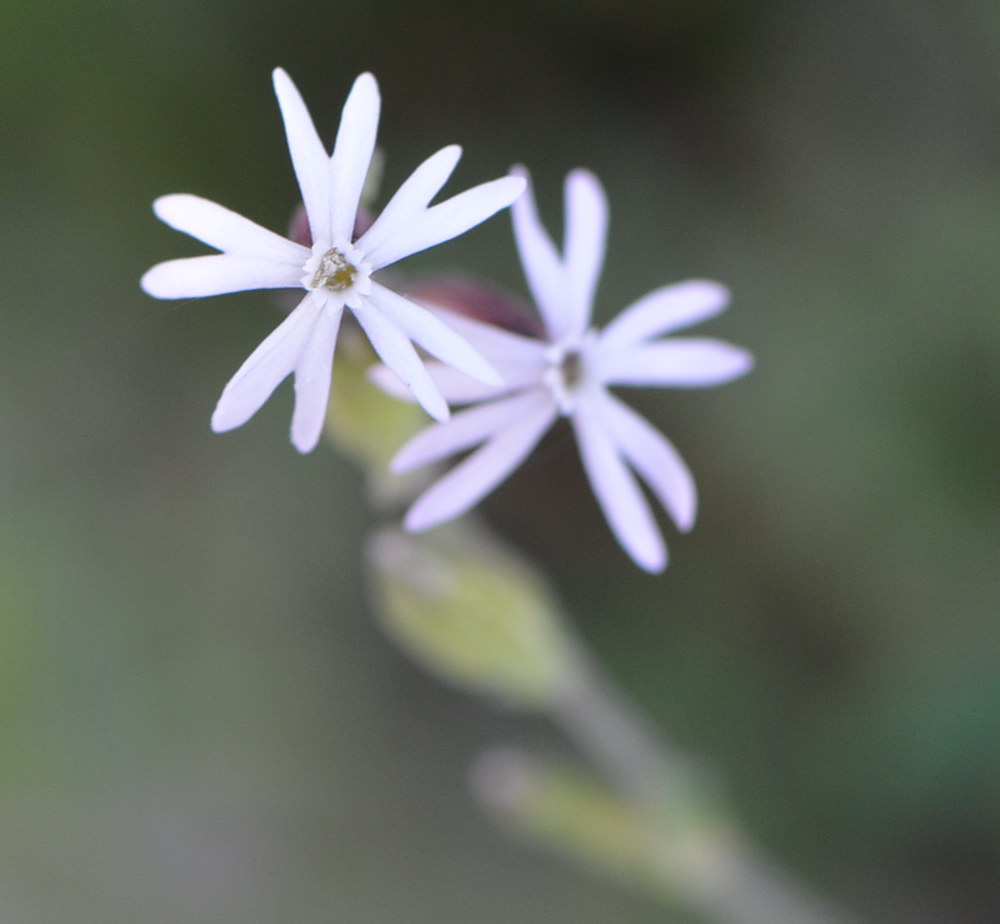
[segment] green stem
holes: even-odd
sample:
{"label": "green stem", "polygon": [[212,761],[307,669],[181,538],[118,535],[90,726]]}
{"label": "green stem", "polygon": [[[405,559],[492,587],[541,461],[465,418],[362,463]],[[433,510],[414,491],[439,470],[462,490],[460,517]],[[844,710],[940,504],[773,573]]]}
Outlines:
{"label": "green stem", "polygon": [[663,802],[664,790],[689,778],[693,769],[689,758],[666,744],[647,718],[631,702],[581,645],[576,645],[572,670],[562,693],[551,706],[550,715],[590,758],[597,769],[613,784],[634,800],[656,804]]}
{"label": "green stem", "polygon": [[[678,837],[684,838],[686,820],[672,812],[669,806],[708,795],[724,822],[716,827],[710,822],[692,838],[691,853],[698,853],[691,875],[682,877],[686,900],[711,920],[723,924],[853,924],[854,919],[832,909],[770,861],[739,832],[737,825],[725,816],[723,801],[712,790],[712,778],[697,761],[665,742],[650,722],[582,648],[578,645],[571,679],[548,713],[618,791],[646,813],[654,826],[662,824],[664,841],[676,844]],[[674,893],[677,887],[676,869],[664,870],[664,895]],[[706,843],[713,861],[706,865],[703,858]]]}

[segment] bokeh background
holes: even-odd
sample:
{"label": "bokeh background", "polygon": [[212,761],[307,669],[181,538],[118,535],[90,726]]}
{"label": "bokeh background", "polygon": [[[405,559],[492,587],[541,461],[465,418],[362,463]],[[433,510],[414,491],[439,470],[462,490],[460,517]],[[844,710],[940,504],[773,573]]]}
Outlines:
{"label": "bokeh background", "polygon": [[[371,68],[382,84],[387,189],[436,148],[458,140],[467,150],[450,190],[529,164],[547,220],[558,228],[561,176],[578,164],[596,170],[608,189],[613,216],[600,319],[662,283],[699,275],[727,282],[736,294],[731,311],[701,329],[752,348],[759,362],[753,376],[723,389],[636,395],[637,405],[673,438],[696,472],[703,502],[693,535],[668,534],[673,562],[663,577],[641,575],[613,543],[590,497],[568,436],[557,436],[486,505],[494,524],[551,573],[583,635],[625,688],[679,744],[714,761],[759,842],[814,886],[871,922],[991,922],[1000,919],[1000,546],[998,524],[1000,357],[1000,7],[986,0],[849,0],[831,5],[800,0],[520,0],[459,3],[94,0],[88,4],[5,0],[0,40],[0,920],[14,924],[262,924],[266,922],[656,922],[675,919],[656,904],[507,838],[478,809],[468,791],[467,768],[485,746],[514,741],[560,754],[566,748],[551,729],[447,688],[411,664],[382,636],[365,603],[360,550],[372,524],[359,471],[327,447],[302,458],[287,443],[288,386],[242,431],[214,437],[207,422],[222,385],[278,318],[271,295],[255,293],[177,304],[155,303],[136,283],[151,263],[200,250],[153,219],[150,200],[169,191],[201,193],[280,231],[297,195],[268,74],[279,63],[291,72],[328,140],[353,76]],[[404,265],[412,273],[457,267],[523,292],[506,217]]]}

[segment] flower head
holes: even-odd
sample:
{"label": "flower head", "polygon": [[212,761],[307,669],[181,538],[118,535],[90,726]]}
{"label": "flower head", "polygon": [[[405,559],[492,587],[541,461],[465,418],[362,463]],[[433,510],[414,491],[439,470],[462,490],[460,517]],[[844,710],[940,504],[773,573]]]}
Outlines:
{"label": "flower head", "polygon": [[[449,402],[469,405],[446,422],[430,426],[411,439],[393,459],[393,470],[402,472],[476,448],[421,495],[407,513],[406,527],[417,532],[462,514],[490,492],[522,462],[560,415],[571,422],[587,476],[614,536],[638,565],[655,573],[667,565],[666,547],[633,472],[639,475],[683,532],[693,527],[697,494],[690,473],[674,446],[647,421],[610,392],[609,386],[711,386],[729,381],[747,372],[753,363],[748,352],[715,339],[662,337],[723,311],[729,294],[720,284],[694,280],[655,290],[628,307],[602,332],[591,327],[592,306],[605,252],[607,203],[597,178],[580,169],[566,177],[565,244],[561,255],[541,224],[530,191],[513,204],[515,242],[546,332],[542,339],[523,336],[451,314],[449,319],[502,373],[504,385],[482,385],[455,371],[437,367],[434,376]],[[379,381],[392,389],[392,377],[381,374]]]}
{"label": "flower head", "polygon": [[311,248],[279,236],[213,202],[191,195],[168,195],[155,200],[154,211],[163,221],[219,250],[219,254],[168,261],[152,268],[142,277],[144,291],[159,298],[188,298],[264,288],[302,288],[306,297],[246,360],[224,389],[211,421],[216,433],[233,429],[252,417],[286,376],[295,373],[295,404],[291,432],[292,443],[303,453],[314,448],[321,433],[329,391],[334,349],[344,307],[351,309],[381,359],[404,381],[418,402],[438,421],[448,418],[448,407],[413,344],[480,381],[500,383],[495,370],[470,344],[430,312],[375,281],[373,274],[400,259],[463,233],[510,204],[524,190],[525,180],[508,176],[473,188],[433,206],[429,205],[452,173],[462,151],[457,145],[443,148],[418,167],[365,232],[354,239],[359,202],[374,150],[380,103],[376,81],[370,73],[358,76],[346,101],[332,156],[328,154],[297,90],[285,71],[276,69],[273,81],[305,210],[312,242]]}

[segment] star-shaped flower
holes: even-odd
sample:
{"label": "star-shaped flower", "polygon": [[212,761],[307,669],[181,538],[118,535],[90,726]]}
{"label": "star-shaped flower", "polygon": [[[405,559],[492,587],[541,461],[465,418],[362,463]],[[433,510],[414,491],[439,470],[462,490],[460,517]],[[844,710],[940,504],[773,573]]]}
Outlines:
{"label": "star-shaped flower", "polygon": [[345,104],[332,156],[327,153],[298,91],[284,70],[276,69],[274,83],[293,164],[306,211],[312,242],[311,248],[279,236],[217,204],[192,195],[167,195],[154,202],[155,213],[166,223],[219,250],[220,254],[168,261],[151,268],[141,280],[146,293],[162,298],[190,298],[263,288],[302,288],[307,293],[300,303],[256,349],[227,384],[211,419],[216,433],[233,429],[251,418],[286,376],[295,373],[295,405],[291,429],[291,441],[302,453],[314,449],[321,433],[329,391],[334,349],[344,307],[350,308],[382,360],[404,381],[418,402],[437,420],[447,420],[449,409],[413,344],[478,380],[498,384],[497,373],[475,349],[433,314],[380,284],[371,274],[404,257],[464,233],[516,199],[525,187],[525,180],[507,176],[473,188],[436,205],[428,206],[455,168],[462,149],[450,145],[429,158],[406,180],[366,232],[353,239],[360,198],[374,150],[380,105],[377,83],[370,73],[357,78]]}
{"label": "star-shaped flower", "polygon": [[[693,478],[674,446],[649,423],[609,391],[610,386],[657,386],[696,387],[723,384],[749,371],[753,360],[746,351],[712,338],[660,338],[723,311],[729,292],[716,282],[690,281],[657,289],[628,307],[602,332],[591,327],[592,306],[605,252],[607,205],[603,189],[593,174],[577,169],[566,178],[565,244],[561,256],[542,226],[530,191],[513,204],[514,233],[522,264],[546,332],[544,340],[527,337],[449,313],[449,320],[502,372],[503,386],[482,385],[453,370],[436,367],[433,373],[446,398],[454,404],[472,404],[446,422],[430,426],[411,439],[392,460],[393,471],[403,472],[479,447],[426,490],[410,508],[404,525],[412,531],[424,530],[467,511],[509,475],[525,459],[560,415],[572,423],[584,468],[614,536],[636,563],[647,571],[661,571],[667,564],[666,546],[632,470],[639,475],[683,532],[693,527],[697,498]],[[393,388],[391,375],[375,375],[382,385]]]}

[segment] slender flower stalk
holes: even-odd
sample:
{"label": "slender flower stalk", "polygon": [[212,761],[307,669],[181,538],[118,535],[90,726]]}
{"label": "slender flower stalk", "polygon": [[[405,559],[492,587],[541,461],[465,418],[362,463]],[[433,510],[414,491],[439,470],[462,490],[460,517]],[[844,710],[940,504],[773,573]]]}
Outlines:
{"label": "slender flower stalk", "polygon": [[[697,495],[691,474],[673,444],[609,390],[614,386],[702,387],[725,383],[747,372],[753,363],[749,353],[728,343],[706,338],[661,338],[723,311],[729,298],[725,288],[714,282],[690,281],[658,289],[628,307],[602,332],[591,326],[592,307],[604,258],[608,208],[603,190],[594,174],[576,169],[566,179],[565,244],[561,255],[541,224],[530,191],[513,204],[514,235],[527,280],[546,331],[542,339],[524,336],[444,312],[440,313],[490,360],[503,376],[503,385],[476,383],[457,370],[434,366],[434,377],[449,403],[470,405],[447,421],[423,430],[403,446],[391,465],[399,474],[473,448],[473,452],[425,491],[408,511],[406,528],[419,532],[466,512],[501,483],[531,452],[559,416],[567,419],[574,429],[581,459],[595,494],[615,538],[639,566],[653,573],[665,569],[668,551],[633,472],[637,472],[683,532],[693,527]],[[403,393],[384,370],[375,375],[382,386]]]}
{"label": "slender flower stalk", "polygon": [[462,152],[458,145],[443,148],[415,169],[364,234],[354,237],[360,198],[373,155],[381,100],[372,74],[358,76],[345,104],[332,156],[327,153],[298,91],[286,73],[278,68],[273,75],[291,157],[306,211],[312,243],[311,248],[279,236],[213,202],[191,195],[168,195],[155,200],[154,211],[165,223],[219,250],[219,254],[174,260],[156,265],[142,277],[144,291],[158,298],[191,298],[256,289],[302,288],[306,296],[243,364],[225,388],[211,419],[216,433],[239,427],[254,415],[284,378],[295,373],[295,402],[290,439],[302,453],[313,450],[321,434],[329,392],[334,350],[344,307],[351,310],[381,359],[406,385],[415,399],[437,420],[447,420],[450,410],[413,345],[477,380],[499,385],[497,371],[465,340],[433,314],[382,285],[372,275],[396,261],[464,233],[514,201],[526,187],[523,178],[505,177],[480,185],[433,206],[429,205],[452,173]]}

